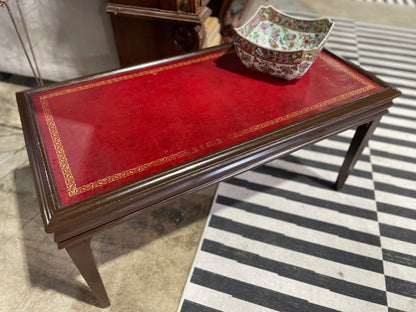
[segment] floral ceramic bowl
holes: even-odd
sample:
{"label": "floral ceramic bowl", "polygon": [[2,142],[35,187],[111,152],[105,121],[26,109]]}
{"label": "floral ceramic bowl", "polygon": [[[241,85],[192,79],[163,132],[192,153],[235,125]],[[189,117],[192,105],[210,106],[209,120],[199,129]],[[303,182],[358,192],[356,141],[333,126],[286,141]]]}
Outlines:
{"label": "floral ceramic bowl", "polygon": [[333,28],[334,23],[328,18],[310,20],[300,19],[286,15],[276,10],[272,6],[266,7],[261,6],[255,14],[242,26],[235,29],[238,36],[234,42],[236,52],[243,64],[248,68],[277,77],[289,80],[297,79],[303,76],[307,71],[323,48]]}

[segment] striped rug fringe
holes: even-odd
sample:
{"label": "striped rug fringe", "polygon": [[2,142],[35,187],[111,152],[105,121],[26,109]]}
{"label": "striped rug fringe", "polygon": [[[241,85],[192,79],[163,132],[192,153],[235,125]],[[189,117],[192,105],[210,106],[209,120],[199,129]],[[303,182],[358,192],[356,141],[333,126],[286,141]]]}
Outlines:
{"label": "striped rug fringe", "polygon": [[335,18],[336,26],[327,47],[360,65],[401,90],[404,95],[395,101],[390,113],[382,121],[343,189],[337,192],[332,187],[353,133],[352,129],[283,158],[238,176],[220,184],[183,295],[178,311],[184,312],[205,311],[390,311],[416,311],[416,46],[416,30],[371,24]]}

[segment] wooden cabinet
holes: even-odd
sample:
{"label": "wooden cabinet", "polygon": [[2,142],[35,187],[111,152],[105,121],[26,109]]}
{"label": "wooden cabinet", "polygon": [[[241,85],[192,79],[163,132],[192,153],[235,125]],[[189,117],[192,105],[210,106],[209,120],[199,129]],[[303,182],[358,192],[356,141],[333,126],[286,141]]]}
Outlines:
{"label": "wooden cabinet", "polygon": [[[110,0],[107,5],[106,10],[110,15],[113,29],[121,66],[124,67],[181,54],[200,49],[203,46],[205,37],[205,29],[204,22],[211,14],[211,9],[205,5],[209,1],[175,1],[147,0],[143,1],[137,0]],[[183,11],[184,8],[189,11]]]}

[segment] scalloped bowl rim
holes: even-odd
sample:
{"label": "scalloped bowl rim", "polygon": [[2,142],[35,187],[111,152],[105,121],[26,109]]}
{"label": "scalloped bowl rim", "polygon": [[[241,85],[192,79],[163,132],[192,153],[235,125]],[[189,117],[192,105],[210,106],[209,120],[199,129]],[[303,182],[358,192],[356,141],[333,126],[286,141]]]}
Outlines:
{"label": "scalloped bowl rim", "polygon": [[[238,28],[234,27],[235,32],[237,33],[239,37],[262,49],[266,49],[277,52],[290,53],[311,51],[315,51],[320,49],[326,42],[328,38],[334,27],[334,22],[331,18],[327,17],[322,17],[306,19],[293,16],[282,12],[282,11],[275,9],[272,5],[266,6],[261,5],[257,10],[243,25]],[[270,9],[270,8],[276,12],[284,16],[295,19],[295,20],[308,22],[319,21],[327,20],[331,25],[328,31],[325,36],[319,44],[319,45],[312,49],[285,50],[262,46],[254,42],[239,32],[249,24],[256,15],[263,9]]]}

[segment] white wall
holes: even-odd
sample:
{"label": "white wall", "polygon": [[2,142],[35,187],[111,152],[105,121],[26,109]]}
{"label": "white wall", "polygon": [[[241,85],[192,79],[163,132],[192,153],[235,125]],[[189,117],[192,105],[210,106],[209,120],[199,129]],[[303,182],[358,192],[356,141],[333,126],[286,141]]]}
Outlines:
{"label": "white wall", "polygon": [[[109,16],[105,11],[106,0],[19,0],[20,4],[32,43],[42,77],[49,80],[60,81],[114,69],[119,67],[119,63]],[[0,71],[28,76],[33,76],[5,7],[0,7]],[[9,0],[8,2],[16,21],[21,22],[15,0]],[[24,35],[22,26],[19,22],[22,35]]]}

